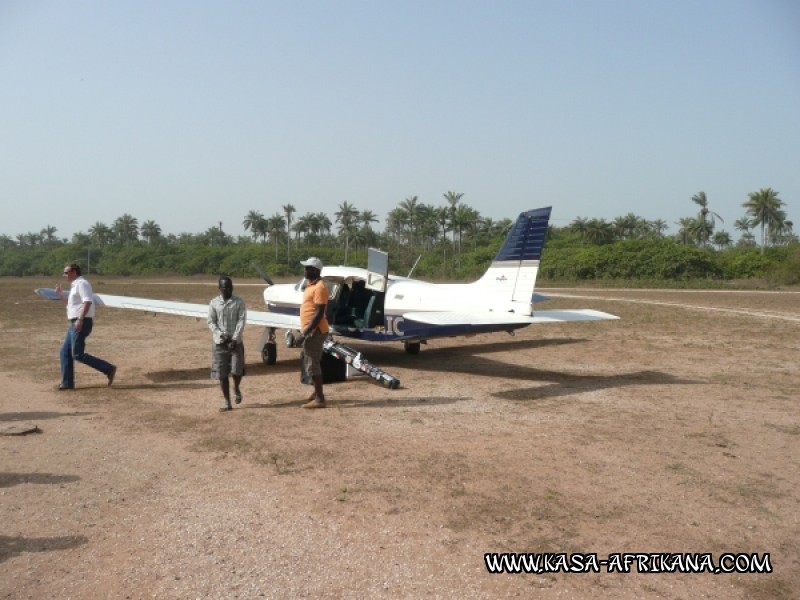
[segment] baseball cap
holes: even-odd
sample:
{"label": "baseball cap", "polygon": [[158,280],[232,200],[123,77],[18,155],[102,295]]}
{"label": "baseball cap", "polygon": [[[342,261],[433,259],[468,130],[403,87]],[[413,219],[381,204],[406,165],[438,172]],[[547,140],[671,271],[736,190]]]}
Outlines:
{"label": "baseball cap", "polygon": [[319,258],[315,257],[311,257],[304,261],[299,262],[301,265],[306,266],[313,267],[320,271],[323,269],[323,263]]}

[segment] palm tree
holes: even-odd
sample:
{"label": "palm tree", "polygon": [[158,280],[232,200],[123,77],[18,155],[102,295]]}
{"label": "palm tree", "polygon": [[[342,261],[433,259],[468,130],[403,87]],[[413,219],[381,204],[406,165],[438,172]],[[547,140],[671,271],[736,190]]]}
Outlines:
{"label": "palm tree", "polygon": [[73,234],[70,243],[82,246],[90,246],[92,241],[90,236],[84,232],[80,231]]}
{"label": "palm tree", "polygon": [[[701,207],[698,217],[702,222],[702,224],[698,224],[697,229],[699,234],[698,239],[704,247],[713,231],[715,226],[715,219],[719,219],[721,222],[725,222],[719,215],[708,208],[708,200],[705,191],[700,191],[692,197],[692,201]],[[710,215],[710,228],[708,225],[708,218]]]}
{"label": "palm tree", "polygon": [[477,248],[477,244],[478,238],[485,227],[484,219],[480,215],[478,211],[474,211],[473,218],[469,228],[470,234],[472,238],[473,244],[473,250]]}
{"label": "palm tree", "polygon": [[402,221],[408,225],[409,233],[409,245],[412,249],[414,246],[418,212],[419,208],[418,203],[418,197],[416,196],[409,196],[398,205],[402,216]]}
{"label": "palm tree", "polygon": [[126,213],[116,219],[112,226],[112,228],[120,241],[126,245],[138,239],[139,232],[137,219]]}
{"label": "palm tree", "polygon": [[747,217],[743,217],[738,219],[734,222],[734,226],[737,230],[742,232],[743,234],[749,232],[752,226],[751,220]]}
{"label": "palm tree", "polygon": [[582,234],[585,232],[589,219],[582,217],[576,217],[568,226],[569,229],[576,233]]}
{"label": "palm tree", "polygon": [[152,244],[154,240],[157,240],[161,235],[161,228],[155,221],[151,220],[147,220],[141,225],[140,232],[141,236],[147,240],[148,244]]}
{"label": "palm tree", "polygon": [[755,245],[754,237],[750,231],[752,224],[750,219],[746,217],[742,217],[734,222],[734,228],[742,233],[737,243],[737,247],[750,247]]}
{"label": "palm tree", "polygon": [[[451,220],[452,220],[454,213],[455,215],[456,208],[461,199],[464,195],[464,193],[458,193],[453,191],[449,191],[445,193],[444,192],[443,196],[449,204],[449,212]],[[453,241],[455,244],[455,239],[456,233],[455,229],[453,229]]]}
{"label": "palm tree", "polygon": [[299,220],[307,224],[307,234],[311,236],[310,243],[319,243],[320,235],[322,226],[319,215],[323,213],[307,213]]}
{"label": "palm tree", "polygon": [[623,216],[616,217],[613,222],[615,236],[620,239],[628,239],[633,237],[637,224],[638,218],[635,214],[629,213]]}
{"label": "palm tree", "polygon": [[247,232],[249,229],[253,237],[253,241],[256,242],[257,236],[261,234],[263,228],[261,225],[264,220],[264,216],[261,212],[254,210],[250,210],[241,224]]}
{"label": "palm tree", "polygon": [[200,235],[201,240],[209,246],[222,246],[228,244],[228,237],[222,230],[221,226],[212,226]]}
{"label": "palm tree", "polygon": [[363,226],[363,227],[371,229],[371,223],[376,223],[380,221],[375,214],[370,210],[363,210],[359,216],[359,220]]}
{"label": "palm tree", "polygon": [[667,222],[662,219],[658,219],[651,221],[643,219],[637,224],[637,239],[660,239],[664,237],[664,233],[668,227]]}
{"label": "palm tree", "polygon": [[704,220],[699,213],[691,227],[692,233],[695,239],[699,242],[702,247],[707,247],[707,243],[713,232],[713,221]]}
{"label": "palm tree", "polygon": [[396,243],[401,243],[404,236],[405,223],[403,210],[398,207],[391,210],[387,216],[385,228],[385,233],[393,239]]}
{"label": "palm tree", "polygon": [[315,222],[318,226],[320,234],[321,235],[323,234],[330,235],[332,223],[327,215],[323,211],[315,214]]}
{"label": "palm tree", "polygon": [[615,232],[614,225],[603,219],[592,218],[587,222],[584,237],[590,244],[598,245],[608,243],[613,240]]}
{"label": "palm tree", "polygon": [[56,241],[55,234],[57,232],[57,228],[53,226],[48,225],[40,231],[41,236],[42,235],[44,243],[49,245]]}
{"label": "palm tree", "polygon": [[279,213],[274,213],[267,221],[267,229],[275,244],[275,260],[278,261],[278,244],[280,237],[286,229],[286,224],[285,217]]}
{"label": "palm tree", "polygon": [[103,246],[110,242],[113,236],[113,231],[107,226],[99,221],[89,228],[88,232],[94,242],[101,246]]}
{"label": "palm tree", "polygon": [[725,231],[720,231],[715,233],[712,240],[713,244],[717,246],[720,251],[731,246],[732,242],[730,235]]}
{"label": "palm tree", "polygon": [[651,226],[652,230],[657,238],[662,238],[667,230],[668,229],[668,225],[666,221],[662,219],[657,219],[651,222]]}
{"label": "palm tree", "polygon": [[436,218],[436,210],[433,206],[425,204],[418,204],[415,219],[415,232],[417,243],[422,245],[423,249],[430,249],[435,242],[438,236],[439,228]]}
{"label": "palm tree", "polygon": [[763,254],[765,246],[767,242],[766,231],[768,231],[771,223],[779,219],[779,212],[784,204],[778,197],[778,192],[768,188],[762,188],[761,190],[748,194],[748,200],[741,205],[746,209],[746,213],[751,216],[751,226],[760,225],[761,231],[761,253]]}
{"label": "palm tree", "polygon": [[295,244],[296,249],[299,244],[299,240],[302,235],[306,235],[308,232],[308,225],[301,217],[292,225],[291,230],[294,234]]}
{"label": "palm tree", "polygon": [[776,219],[770,222],[769,233],[768,233],[770,241],[773,245],[782,245],[790,243],[795,237],[792,230],[793,228],[793,222],[787,219],[788,218],[784,210],[777,211]]}
{"label": "palm tree", "polygon": [[345,238],[345,252],[344,263],[346,266],[348,257],[349,245],[349,240],[352,233],[354,222],[355,224],[359,216],[359,212],[356,208],[345,201],[345,202],[339,205],[339,211],[335,212],[336,221],[340,224],[339,228],[340,234],[343,234]]}
{"label": "palm tree", "polygon": [[0,237],[0,250],[16,246],[16,242],[9,236],[3,233]]}
{"label": "palm tree", "polygon": [[299,239],[300,235],[307,236],[311,233],[313,233],[313,229],[312,225],[314,220],[314,214],[309,212],[308,212],[297,219],[293,228],[297,236]]}
{"label": "palm tree", "polygon": [[270,229],[269,224],[269,219],[263,218],[256,223],[256,231],[259,236],[261,236],[262,244],[266,244],[268,234]]}
{"label": "palm tree", "polygon": [[292,204],[282,205],[286,220],[287,246],[287,264],[290,264],[291,259],[290,254],[291,237],[290,233],[291,231],[292,215],[296,212],[296,208]]}
{"label": "palm tree", "polygon": [[460,255],[464,231],[470,229],[479,219],[478,212],[465,204],[461,204],[456,208],[451,217],[451,225],[455,234],[458,233],[458,243],[457,248]]}
{"label": "palm tree", "polygon": [[678,220],[680,221],[675,223],[680,226],[678,237],[679,242],[683,244],[690,244],[694,242],[695,229],[697,221],[690,217],[685,217]]}
{"label": "palm tree", "polygon": [[439,227],[441,227],[443,255],[443,261],[446,268],[447,256],[447,239],[446,235],[449,223],[450,207],[442,207],[435,208],[434,217]]}
{"label": "palm tree", "polygon": [[361,223],[360,236],[361,241],[366,245],[374,244],[376,237],[375,233],[370,224],[379,222],[379,220],[372,210],[363,210],[359,216],[359,222]]}

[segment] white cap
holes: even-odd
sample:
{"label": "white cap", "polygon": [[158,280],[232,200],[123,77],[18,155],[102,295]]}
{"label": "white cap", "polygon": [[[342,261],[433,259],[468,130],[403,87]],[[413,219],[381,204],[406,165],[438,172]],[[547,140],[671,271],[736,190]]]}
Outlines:
{"label": "white cap", "polygon": [[302,266],[313,267],[320,271],[323,269],[323,263],[319,258],[315,257],[311,257],[304,261],[299,262]]}

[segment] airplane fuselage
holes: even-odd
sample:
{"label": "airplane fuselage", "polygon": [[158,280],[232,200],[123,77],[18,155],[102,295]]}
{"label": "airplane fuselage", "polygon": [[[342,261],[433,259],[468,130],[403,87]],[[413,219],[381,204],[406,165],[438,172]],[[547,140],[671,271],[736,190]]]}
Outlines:
{"label": "airplane fuselage", "polygon": [[[509,331],[528,325],[524,324],[464,323],[464,319],[454,318],[453,312],[463,311],[475,314],[499,315],[503,314],[532,315],[530,295],[527,302],[512,301],[506,287],[507,275],[499,271],[494,274],[492,281],[481,280],[471,284],[435,284],[412,279],[389,275],[385,291],[375,291],[363,288],[369,274],[365,268],[339,267],[324,267],[322,275],[330,294],[328,319],[332,329],[339,336],[378,342],[398,341],[413,342],[435,338],[474,334],[501,330]],[[274,285],[264,289],[264,299],[268,311],[290,315],[298,315],[303,293],[303,280],[295,284]],[[417,321],[413,316],[417,313],[436,313],[441,315],[440,322],[434,323]]]}

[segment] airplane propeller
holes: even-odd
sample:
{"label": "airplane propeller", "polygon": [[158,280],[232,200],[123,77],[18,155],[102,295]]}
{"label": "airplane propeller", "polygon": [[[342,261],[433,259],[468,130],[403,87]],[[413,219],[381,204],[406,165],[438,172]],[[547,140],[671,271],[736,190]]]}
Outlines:
{"label": "airplane propeller", "polygon": [[265,282],[270,286],[274,285],[274,283],[271,279],[260,267],[255,261],[251,261],[251,265],[254,269]]}

